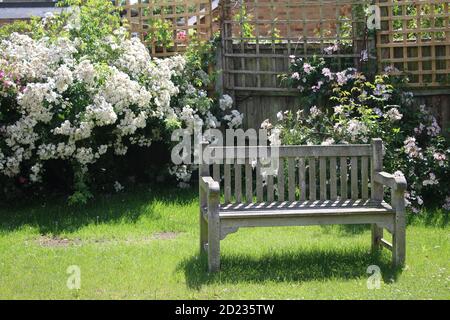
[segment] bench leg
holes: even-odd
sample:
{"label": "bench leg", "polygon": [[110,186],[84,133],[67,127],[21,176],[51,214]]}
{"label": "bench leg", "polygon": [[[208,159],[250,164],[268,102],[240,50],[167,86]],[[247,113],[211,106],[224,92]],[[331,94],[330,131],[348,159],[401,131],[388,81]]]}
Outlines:
{"label": "bench leg", "polygon": [[372,238],[371,248],[372,252],[376,252],[380,250],[381,248],[381,240],[383,237],[383,228],[380,227],[376,224],[372,224],[371,234],[372,234],[371,240]]}
{"label": "bench leg", "polygon": [[200,212],[199,222],[200,228],[200,254],[205,253],[206,253],[206,245],[208,241],[208,224],[206,220],[205,220],[201,211]]}
{"label": "bench leg", "polygon": [[220,221],[218,215],[210,215],[208,220],[208,244],[207,248],[208,252],[208,268],[209,272],[215,272],[219,271],[220,267]]}
{"label": "bench leg", "polygon": [[392,256],[392,263],[394,267],[399,267],[403,266],[405,262],[406,246],[406,226],[404,214],[397,214],[394,226]]}

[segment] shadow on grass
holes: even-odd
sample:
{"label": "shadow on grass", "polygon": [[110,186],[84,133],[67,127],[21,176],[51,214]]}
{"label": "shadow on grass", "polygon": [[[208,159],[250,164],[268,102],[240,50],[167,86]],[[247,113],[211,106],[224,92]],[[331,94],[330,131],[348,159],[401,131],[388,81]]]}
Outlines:
{"label": "shadow on grass", "polygon": [[256,283],[269,281],[284,282],[303,282],[316,280],[337,279],[350,279],[361,278],[366,279],[371,275],[366,272],[369,265],[379,265],[385,284],[396,280],[402,268],[393,268],[389,258],[380,252],[371,254],[362,249],[355,249],[350,251],[312,250],[297,252],[288,252],[267,254],[259,257],[247,255],[222,255],[221,260],[221,271],[215,274],[208,274],[206,255],[196,256],[186,259],[179,264],[177,269],[184,271],[188,287],[199,290],[203,285],[217,283],[229,283],[250,282]]}
{"label": "shadow on grass", "polygon": [[143,214],[156,220],[161,218],[153,208],[156,203],[161,203],[169,205],[176,204],[181,206],[190,204],[197,196],[197,190],[191,189],[180,191],[180,189],[167,189],[167,190],[143,188],[138,188],[123,193],[111,195],[98,195],[86,205],[69,206],[65,197],[44,198],[22,203],[17,203],[0,205],[0,232],[5,233],[14,231],[24,226],[37,227],[42,234],[58,234],[62,232],[72,232],[89,224],[122,222],[135,223]]}

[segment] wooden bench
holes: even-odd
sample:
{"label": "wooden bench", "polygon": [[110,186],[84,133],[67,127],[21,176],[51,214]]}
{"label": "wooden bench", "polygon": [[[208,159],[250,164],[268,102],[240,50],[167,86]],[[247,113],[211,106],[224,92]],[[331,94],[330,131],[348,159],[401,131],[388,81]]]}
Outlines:
{"label": "wooden bench", "polygon": [[[224,164],[202,164],[199,168],[200,224],[200,251],[208,254],[208,267],[210,272],[218,271],[220,267],[220,243],[226,236],[242,227],[322,225],[335,224],[372,224],[372,251],[384,247],[392,250],[392,261],[394,266],[401,266],[405,260],[405,204],[404,195],[406,187],[406,178],[383,172],[382,139],[373,139],[371,144],[360,145],[302,146],[279,146],[279,169],[277,175],[261,177],[261,160],[257,160],[256,171],[252,166],[252,160],[249,156],[249,147],[239,147],[246,149],[241,155],[235,155]],[[385,186],[391,189],[391,204],[386,203],[383,199]],[[388,230],[393,236],[392,244],[383,239],[383,229]],[[225,156],[227,147],[206,146],[211,153],[221,149]],[[223,189],[223,198],[221,194],[221,185]]]}

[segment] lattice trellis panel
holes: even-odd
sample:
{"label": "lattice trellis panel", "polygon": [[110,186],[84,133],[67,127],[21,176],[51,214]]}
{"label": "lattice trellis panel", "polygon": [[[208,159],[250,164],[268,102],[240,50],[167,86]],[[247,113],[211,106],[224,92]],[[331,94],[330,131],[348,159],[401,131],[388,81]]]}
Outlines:
{"label": "lattice trellis panel", "polygon": [[377,3],[380,7],[381,13],[381,29],[377,33],[377,42],[378,64],[380,71],[388,66],[395,67],[397,73],[405,73],[409,75],[411,87],[450,87],[450,7],[449,0],[400,1],[394,0],[378,0]]}
{"label": "lattice trellis panel", "polygon": [[[230,90],[271,91],[290,91],[280,83],[279,75],[287,71],[289,64],[289,56],[308,57],[319,55],[329,59],[336,69],[341,69],[345,67],[354,66],[360,63],[361,50],[366,48],[368,40],[365,33],[366,23],[364,15],[364,5],[371,1],[351,0],[223,0],[222,5],[222,36],[224,52],[224,82],[226,88]],[[339,44],[332,55],[328,55],[326,49],[336,44]]]}
{"label": "lattice trellis panel", "polygon": [[[122,15],[128,20],[130,27],[130,31],[148,45],[151,51],[152,56],[159,57],[164,57],[174,55],[185,51],[190,40],[194,36],[203,40],[209,40],[212,35],[212,13],[211,0],[115,0],[116,5],[120,7]],[[160,30],[163,25],[164,34],[160,33],[160,38],[156,30]]]}

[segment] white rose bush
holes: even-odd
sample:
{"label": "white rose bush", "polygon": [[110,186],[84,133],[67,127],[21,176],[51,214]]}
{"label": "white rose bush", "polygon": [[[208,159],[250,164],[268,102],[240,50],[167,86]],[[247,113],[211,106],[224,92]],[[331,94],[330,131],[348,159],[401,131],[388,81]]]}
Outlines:
{"label": "white rose bush", "polygon": [[[219,119],[233,106],[228,96],[222,98],[227,102],[216,109],[221,112],[214,114],[214,102],[199,85],[191,84],[187,59],[181,55],[165,59],[153,59],[144,45],[136,37],[131,39],[115,13],[110,13],[111,5],[108,1],[90,0],[86,5],[59,16],[50,16],[34,24],[37,31],[32,34],[13,33],[0,40],[0,182],[17,181],[23,184],[41,182],[46,163],[52,160],[63,160],[72,167],[74,178],[74,192],[69,201],[84,202],[91,196],[88,185],[89,167],[107,154],[124,157],[131,146],[148,147],[155,141],[163,141],[163,133],[179,127],[193,127],[194,123],[200,123],[203,127],[213,128],[221,126]],[[99,24],[94,32],[82,23],[93,23],[97,17],[89,17],[96,14],[103,15],[107,25],[104,31]],[[236,119],[240,114],[234,109],[228,119],[235,126],[242,122]],[[61,28],[61,33],[53,30],[58,24]]]}

